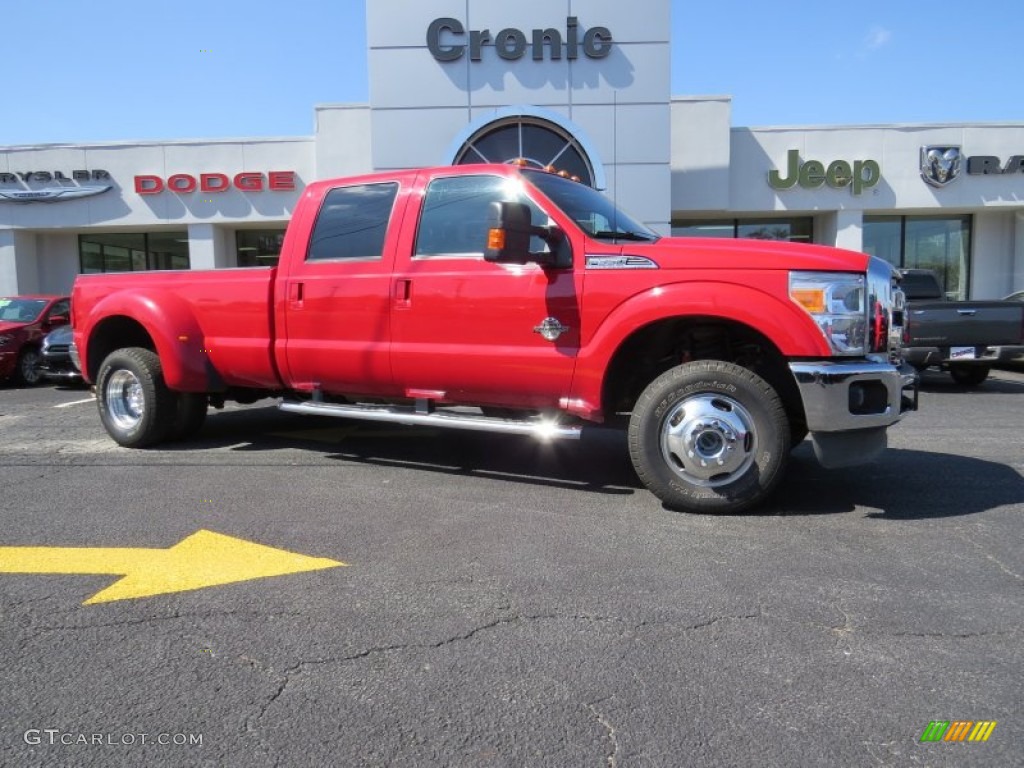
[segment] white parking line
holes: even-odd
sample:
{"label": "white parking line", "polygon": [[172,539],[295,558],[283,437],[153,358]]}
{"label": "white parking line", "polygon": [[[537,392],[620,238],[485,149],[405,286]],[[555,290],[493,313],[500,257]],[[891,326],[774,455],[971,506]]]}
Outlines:
{"label": "white parking line", "polygon": [[95,398],[91,396],[90,398],[74,401],[69,402],[53,406],[53,408],[63,408],[75,405],[94,402]]}

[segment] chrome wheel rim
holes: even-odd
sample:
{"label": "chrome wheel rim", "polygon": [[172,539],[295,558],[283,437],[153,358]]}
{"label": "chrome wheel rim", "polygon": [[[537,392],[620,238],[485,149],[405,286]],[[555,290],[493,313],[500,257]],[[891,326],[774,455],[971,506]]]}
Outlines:
{"label": "chrome wheel rim", "polygon": [[749,412],[736,400],[719,395],[703,394],[682,400],[670,410],[662,421],[660,442],[663,457],[672,472],[687,483],[703,487],[715,488],[733,481],[747,471],[754,461],[757,445],[754,421]]}
{"label": "chrome wheel rim", "polygon": [[136,375],[130,371],[122,369],[112,373],[105,387],[105,395],[111,417],[116,426],[122,430],[131,430],[138,426],[145,414],[145,404],[143,391],[141,383]]}

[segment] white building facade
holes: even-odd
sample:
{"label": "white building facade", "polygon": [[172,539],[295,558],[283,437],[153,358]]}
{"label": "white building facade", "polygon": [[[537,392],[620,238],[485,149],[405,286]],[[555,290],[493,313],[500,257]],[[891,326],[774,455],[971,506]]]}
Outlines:
{"label": "white building facade", "polygon": [[637,218],[666,235],[781,238],[869,251],[899,266],[935,268],[951,298],[993,298],[1024,288],[1024,123],[740,128],[731,126],[731,99],[726,96],[670,96],[670,0],[642,0],[629,4],[604,0],[526,0],[512,5],[476,0],[375,0],[366,4],[370,103],[315,106],[313,136],[273,139],[183,140],[0,148],[0,295],[67,292],[78,273],[172,268],[201,269],[273,264],[289,217],[305,184],[314,180],[390,169],[525,158],[534,165],[562,167],[604,191]]}

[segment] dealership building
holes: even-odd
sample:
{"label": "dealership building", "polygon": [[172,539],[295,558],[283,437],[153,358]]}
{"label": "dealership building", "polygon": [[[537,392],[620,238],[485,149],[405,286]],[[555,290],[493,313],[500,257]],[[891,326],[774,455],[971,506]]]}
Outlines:
{"label": "dealership building", "polygon": [[643,8],[611,0],[526,0],[513,4],[468,0],[375,0],[367,4],[369,104],[317,104],[310,137],[194,139],[0,147],[0,294],[68,292],[76,274],[111,271],[251,267],[275,263],[287,222],[305,185],[315,180],[391,169],[525,159],[532,165],[563,168],[614,198],[620,206],[661,233],[688,236],[773,238],[835,245],[875,254],[898,266],[934,268],[951,298],[995,298],[1024,288],[1024,123],[733,127],[730,96],[672,96],[670,85],[670,1],[642,0]]}

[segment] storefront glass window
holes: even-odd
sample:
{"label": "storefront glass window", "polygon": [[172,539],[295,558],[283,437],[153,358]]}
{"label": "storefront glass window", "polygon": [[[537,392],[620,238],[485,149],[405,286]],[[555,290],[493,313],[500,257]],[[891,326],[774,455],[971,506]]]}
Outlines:
{"label": "storefront glass window", "polygon": [[278,229],[236,230],[237,263],[239,267],[275,266],[278,262],[284,237],[285,228]]}
{"label": "storefront glass window", "polygon": [[812,242],[813,219],[808,217],[786,218],[730,219],[686,220],[677,220],[673,222],[672,235],[678,237],[695,237],[744,238]]}
{"label": "storefront glass window", "polygon": [[190,269],[187,231],[168,231],[151,233],[92,233],[79,236],[80,272],[87,273],[137,271],[164,269]]}
{"label": "storefront glass window", "polygon": [[458,153],[454,164],[505,163],[520,159],[525,160],[529,167],[540,168],[551,166],[577,177],[589,186],[594,184],[592,169],[584,151],[575,138],[553,123],[533,117],[518,117],[490,124],[470,138]]}
{"label": "storefront glass window", "polygon": [[902,216],[865,216],[863,220],[862,245],[863,251],[884,260],[896,267],[902,267]]}
{"label": "storefront glass window", "polygon": [[97,243],[80,240],[80,260],[81,266],[80,271],[85,274],[95,273],[99,273],[103,272],[103,265],[102,246]]}
{"label": "storefront glass window", "polygon": [[971,215],[937,217],[923,216],[864,216],[863,246],[864,252],[881,257],[896,267],[928,269],[936,272],[947,298],[957,300],[968,299],[969,289],[968,283],[971,230]]}

